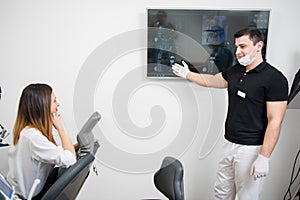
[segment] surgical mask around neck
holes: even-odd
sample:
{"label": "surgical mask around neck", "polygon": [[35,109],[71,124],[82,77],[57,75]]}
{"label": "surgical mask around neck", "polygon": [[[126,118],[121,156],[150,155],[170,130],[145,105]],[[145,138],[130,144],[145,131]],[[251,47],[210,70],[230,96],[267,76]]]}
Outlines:
{"label": "surgical mask around neck", "polygon": [[247,55],[239,59],[238,60],[239,63],[244,66],[247,66],[254,62],[255,58],[254,56],[252,59],[251,59],[249,55]]}
{"label": "surgical mask around neck", "polygon": [[[238,60],[239,63],[244,66],[247,66],[253,63],[256,58],[254,53],[256,50],[256,48],[253,48],[253,49],[250,53],[239,59]],[[250,55],[254,55],[254,56],[251,60]]]}

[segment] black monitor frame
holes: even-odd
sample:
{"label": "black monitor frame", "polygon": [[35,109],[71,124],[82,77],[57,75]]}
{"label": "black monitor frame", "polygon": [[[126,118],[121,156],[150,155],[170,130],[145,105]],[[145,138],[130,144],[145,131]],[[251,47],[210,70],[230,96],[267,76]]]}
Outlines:
{"label": "black monitor frame", "polygon": [[[204,9],[183,9],[149,8],[146,10],[147,22],[147,78],[173,78],[178,77],[172,72],[171,67],[173,63],[185,60],[189,65],[190,70],[196,72],[214,74],[224,70],[237,62],[235,56],[235,43],[233,35],[236,31],[249,26],[257,27],[264,35],[264,46],[262,52],[264,60],[266,59],[269,24],[271,11],[270,9],[226,9],[222,10]],[[193,48],[189,49],[188,43],[192,44]]]}

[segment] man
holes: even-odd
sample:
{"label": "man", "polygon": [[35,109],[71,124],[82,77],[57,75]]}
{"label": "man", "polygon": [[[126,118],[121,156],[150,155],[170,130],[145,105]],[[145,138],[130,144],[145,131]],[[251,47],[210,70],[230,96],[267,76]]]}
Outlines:
{"label": "man", "polygon": [[187,64],[183,61],[183,66],[176,63],[172,67],[173,72],[177,75],[187,79],[205,87],[223,88],[227,88],[228,92],[228,111],[225,126],[225,130],[226,148],[224,158],[220,161],[217,176],[217,180],[215,186],[215,199],[235,200],[236,196],[239,200],[253,200],[258,199],[263,185],[264,177],[268,174],[269,168],[269,159],[278,140],[279,135],[287,104],[288,94],[288,84],[286,79],[282,74],[263,59],[262,55],[263,41],[263,37],[261,33],[258,29],[249,27],[241,30],[235,33],[236,57],[239,63],[228,69],[215,75],[193,73],[189,71]]}

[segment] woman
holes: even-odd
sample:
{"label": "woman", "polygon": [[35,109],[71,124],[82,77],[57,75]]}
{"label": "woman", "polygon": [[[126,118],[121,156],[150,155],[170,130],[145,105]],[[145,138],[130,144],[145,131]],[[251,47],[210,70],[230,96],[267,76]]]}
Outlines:
{"label": "woman", "polygon": [[[13,133],[13,145],[9,151],[8,160],[9,158],[9,169],[8,180],[15,188],[16,193],[23,198],[27,198],[35,179],[39,179],[40,183],[37,187],[33,195],[34,196],[38,194],[42,189],[49,174],[55,165],[67,167],[74,164],[76,161],[76,156],[74,147],[64,127],[62,118],[58,112],[59,103],[56,100],[56,98],[50,86],[45,84],[29,84],[23,91],[20,99],[18,111]],[[62,146],[57,146],[52,133],[52,126],[56,129],[60,137]]]}

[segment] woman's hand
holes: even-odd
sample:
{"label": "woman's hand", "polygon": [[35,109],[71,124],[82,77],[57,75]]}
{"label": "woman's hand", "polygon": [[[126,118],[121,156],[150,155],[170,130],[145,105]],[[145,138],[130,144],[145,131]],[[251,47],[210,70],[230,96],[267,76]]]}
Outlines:
{"label": "woman's hand", "polygon": [[52,114],[51,116],[54,128],[58,130],[59,131],[65,130],[64,129],[64,125],[62,116],[58,113],[56,112],[57,113],[52,113]]}
{"label": "woman's hand", "polygon": [[62,116],[56,112],[57,113],[52,113],[51,117],[52,119],[53,125],[57,130],[60,137],[62,143],[62,147],[66,150],[68,150],[76,157],[75,149],[64,127],[64,123],[63,122]]}

